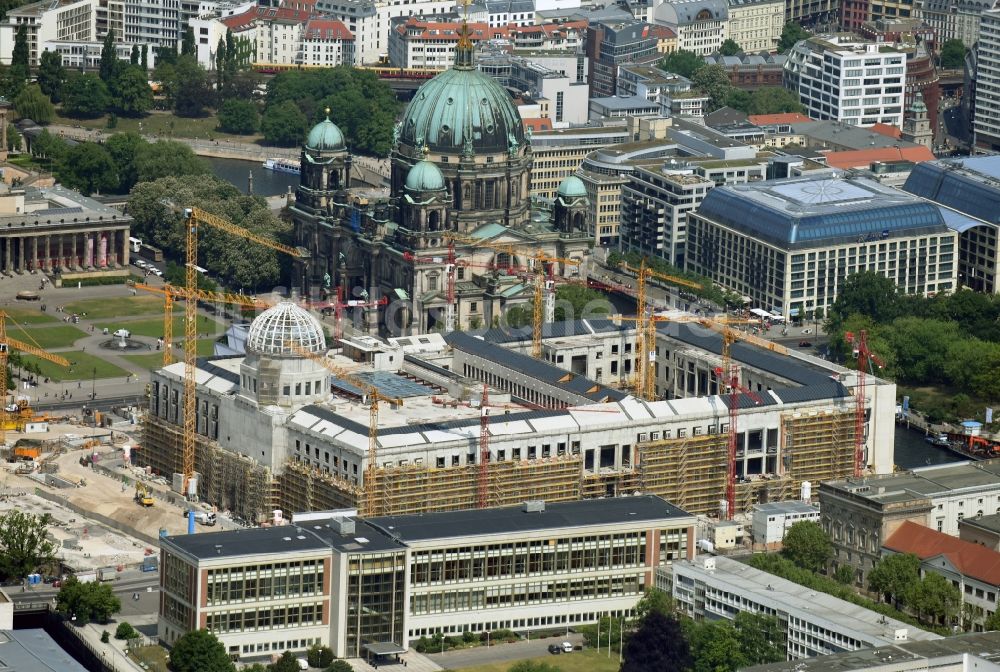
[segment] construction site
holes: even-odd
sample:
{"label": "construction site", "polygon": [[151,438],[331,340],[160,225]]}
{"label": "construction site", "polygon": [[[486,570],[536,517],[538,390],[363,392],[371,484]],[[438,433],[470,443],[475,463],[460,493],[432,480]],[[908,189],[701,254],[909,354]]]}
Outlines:
{"label": "construction site", "polygon": [[[860,374],[820,359],[767,346],[675,316],[638,331],[628,320],[605,319],[543,324],[542,330],[488,330],[472,335],[463,332],[383,339],[370,336],[344,338],[328,349],[322,328],[307,310],[286,301],[258,316],[247,332],[244,355],[199,359],[195,366],[193,435],[186,444],[184,416],[185,363],[175,363],[153,372],[140,463],[190,494],[250,524],[265,522],[282,512],[353,508],[367,515],[391,515],[515,504],[530,499],[564,501],[641,493],[657,495],[692,513],[728,518],[749,511],[755,503],[799,498],[805,484],[863,473],[891,473],[896,386],[869,375],[862,385]],[[648,374],[649,400],[620,385],[619,372],[633,368],[639,348],[659,354]]]}

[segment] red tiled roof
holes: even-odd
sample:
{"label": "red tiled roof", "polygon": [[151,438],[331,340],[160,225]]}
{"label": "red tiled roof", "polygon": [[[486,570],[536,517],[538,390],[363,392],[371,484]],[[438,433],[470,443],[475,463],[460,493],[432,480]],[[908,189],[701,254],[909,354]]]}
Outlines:
{"label": "red tiled roof", "polygon": [[870,127],[871,131],[896,139],[901,138],[901,131],[899,128],[892,125],[880,123],[876,123]]}
{"label": "red tiled roof", "polygon": [[553,128],[551,119],[547,118],[526,118],[522,120],[524,128],[530,128],[534,132],[546,130],[550,130]]}
{"label": "red tiled roof", "polygon": [[886,162],[893,161],[909,161],[917,163],[936,159],[929,148],[922,146],[902,148],[894,147],[844,151],[835,151],[825,152],[827,164],[833,167],[841,169],[860,168],[866,168],[872,163],[878,161]]}
{"label": "red tiled roof", "polygon": [[283,6],[279,8],[258,6],[246,12],[221,19],[222,23],[232,30],[239,31],[250,28],[258,21],[283,21],[297,23],[306,23],[312,15],[312,11],[308,9],[303,9],[290,6]]}
{"label": "red tiled roof", "polygon": [[759,126],[778,124],[786,124],[807,122],[814,121],[806,115],[799,113],[778,113],[774,114],[750,115],[748,118],[751,124]]}
{"label": "red tiled roof", "polygon": [[946,558],[964,575],[994,586],[1000,586],[1000,553],[975,543],[965,541],[906,520],[884,543],[883,547],[899,553],[911,553],[924,560],[941,556]]}
{"label": "red tiled roof", "polygon": [[245,28],[252,26],[257,17],[256,9],[252,9],[243,13],[229,16],[220,20],[228,29],[235,31],[239,31]]}
{"label": "red tiled roof", "polygon": [[677,37],[676,32],[668,26],[658,25],[651,25],[649,32],[650,36],[655,37],[658,39],[672,39]]}
{"label": "red tiled roof", "polygon": [[317,40],[353,40],[354,37],[347,27],[339,20],[325,19],[311,19],[307,24],[305,28],[304,39]]}

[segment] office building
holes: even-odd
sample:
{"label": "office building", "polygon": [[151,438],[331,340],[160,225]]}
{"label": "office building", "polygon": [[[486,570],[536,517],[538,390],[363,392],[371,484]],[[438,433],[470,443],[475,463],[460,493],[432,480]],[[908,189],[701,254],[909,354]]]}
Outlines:
{"label": "office building", "polygon": [[712,55],[703,57],[707,65],[720,65],[726,70],[730,77],[730,82],[734,87],[746,90],[755,90],[762,87],[779,87],[783,85],[784,67],[786,56],[782,54],[751,53],[753,54],[739,54],[732,56]]}
{"label": "office building", "polygon": [[975,110],[972,122],[973,130],[973,139],[977,146],[989,149],[1000,147],[1000,10],[991,9],[982,13],[978,41],[976,45],[975,98]]}
{"label": "office building", "polygon": [[734,40],[746,54],[753,54],[776,51],[784,25],[785,0],[728,0],[728,23],[725,38]]}
{"label": "office building", "polygon": [[477,60],[478,69],[493,77],[503,86],[520,92],[520,96],[526,105],[538,106],[537,118],[549,120],[554,127],[561,128],[574,124],[586,124],[588,116],[588,86],[586,80],[586,60],[581,54],[561,55],[556,52],[525,53],[519,51],[517,56],[502,50],[494,50],[490,52],[480,51]]}
{"label": "office building", "polygon": [[405,652],[414,640],[439,633],[449,636],[509,629],[521,632],[571,627],[593,622],[605,614],[628,615],[652,582],[655,569],[693,557],[695,518],[658,497],[641,496],[562,503],[528,502],[520,506],[362,519],[348,511],[293,515],[292,524],[163,538],[161,542],[161,601],[158,638],[170,645],[186,632],[204,627],[217,636],[231,657],[248,661],[288,650],[299,654],[315,644],[330,646],[338,658]]}
{"label": "office building", "polygon": [[704,116],[704,109],[710,98],[702,92],[692,90],[691,81],[687,78],[664,71],[655,66],[639,65],[628,65],[619,67],[616,95],[621,98],[640,97],[652,102],[659,102],[659,115],[666,117],[677,116],[700,117]]}
{"label": "office building", "polygon": [[898,474],[820,483],[819,494],[822,523],[834,546],[833,566],[848,565],[856,571],[858,582],[863,584],[865,577],[880,556],[880,548],[907,520],[957,538],[962,519],[1000,513],[1000,460],[985,460],[921,468]]}
{"label": "office building", "polygon": [[702,557],[695,561],[676,562],[669,566],[657,570],[657,585],[670,592],[680,612],[697,620],[733,619],[740,612],[760,613],[776,617],[785,634],[788,660],[795,660],[876,646],[884,646],[910,641],[937,641],[942,637],[824,593],[805,589],[800,585],[727,557]]}
{"label": "office building", "polygon": [[993,8],[991,3],[978,0],[922,0],[920,10],[920,19],[935,31],[939,44],[955,39],[961,40],[967,48],[973,48],[979,38],[981,18],[985,11]]}
{"label": "office building", "polygon": [[[449,68],[453,63],[462,25],[461,21],[431,21],[418,17],[412,17],[395,24],[389,34],[388,45],[389,62],[394,66],[404,68],[442,70]],[[486,41],[506,38],[508,32],[503,28],[492,28],[488,23],[468,23],[469,38],[474,45]]]}
{"label": "office building", "polygon": [[958,280],[960,285],[979,292],[995,293],[999,291],[997,260],[998,212],[1000,205],[1000,156],[975,156],[924,162],[914,167],[903,187],[906,191],[944,206],[944,214],[953,219],[959,231]]}
{"label": "office building", "polygon": [[789,53],[785,63],[784,85],[798,96],[806,114],[816,120],[842,120],[856,126],[871,126],[878,123],[901,127],[903,119],[906,64],[904,54],[874,42],[860,42],[838,35],[820,35],[798,42]]}
{"label": "office building", "polygon": [[1000,552],[931,529],[913,522],[905,522],[882,544],[883,558],[896,554],[912,554],[920,559],[920,571],[923,576],[932,573],[941,575],[959,591],[961,601],[958,612],[971,622],[977,630],[981,630],[986,619],[993,615],[997,608],[997,596],[1000,591]]}
{"label": "office building", "polygon": [[0,62],[10,65],[14,47],[15,36],[20,26],[25,25],[28,44],[30,66],[38,66],[44,43],[54,41],[69,41],[92,42],[98,39],[96,28],[96,0],[61,0],[54,2],[45,0],[10,9],[7,13],[6,17],[0,25]]}
{"label": "office building", "polygon": [[315,5],[315,12],[322,14],[326,19],[335,19],[341,21],[355,38],[355,65],[377,64],[381,58],[389,58],[389,42],[394,20],[421,15],[425,17],[432,17],[436,14],[452,14],[456,8],[454,0],[372,0],[318,0]]}
{"label": "office building", "polygon": [[658,37],[650,24],[638,21],[622,21],[624,22],[590,23],[587,29],[586,52],[589,62],[589,74],[590,98],[610,97],[617,94],[617,80],[620,66],[631,63],[646,63],[658,60],[660,54],[657,50]]}
{"label": "office building", "polygon": [[[780,549],[786,532],[793,525],[799,522],[820,522],[820,516],[819,509],[806,501],[789,501],[785,502],[771,502],[757,505],[753,507],[752,524],[753,545],[755,550],[775,551]],[[807,492],[803,492],[803,500],[811,495],[811,483]],[[807,489],[804,483],[802,489]]]}
{"label": "office building", "polygon": [[532,146],[534,161],[530,185],[531,195],[545,198],[554,198],[559,185],[565,178],[575,174],[588,154],[599,148],[628,142],[631,137],[627,126],[623,124],[616,125],[561,128],[535,132],[532,136]]}
{"label": "office building", "polygon": [[952,219],[937,206],[864,177],[821,176],[721,187],[711,191],[696,212],[688,214],[686,268],[748,298],[754,305],[790,318],[812,315],[816,309],[827,311],[836,298],[840,285],[852,274],[866,270],[878,272],[894,280],[901,292],[929,295],[956,289],[958,233]]}
{"label": "office building", "polygon": [[309,66],[315,66],[334,67],[355,62],[354,54],[355,46],[354,37],[342,22],[335,20],[311,18],[304,28],[301,40],[301,64]]}
{"label": "office building", "polygon": [[725,0],[666,0],[653,8],[653,23],[670,28],[677,36],[677,49],[690,51],[700,55],[707,55],[718,51],[727,36],[727,27],[729,20],[729,3]]}
{"label": "office building", "polygon": [[744,668],[745,672],[973,672],[992,669],[1000,665],[1000,632],[958,634],[950,637],[931,641],[916,641],[895,643],[862,650],[842,652],[807,659],[775,663]]}

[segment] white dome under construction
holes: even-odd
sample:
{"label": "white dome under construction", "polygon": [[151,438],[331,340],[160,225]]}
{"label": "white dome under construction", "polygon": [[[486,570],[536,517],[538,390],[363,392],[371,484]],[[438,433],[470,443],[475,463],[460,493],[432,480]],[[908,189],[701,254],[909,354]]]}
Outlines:
{"label": "white dome under construction", "polygon": [[258,315],[251,324],[246,339],[246,351],[263,355],[282,356],[301,356],[301,351],[319,354],[325,354],[327,347],[322,327],[318,320],[305,310],[289,301],[283,301]]}

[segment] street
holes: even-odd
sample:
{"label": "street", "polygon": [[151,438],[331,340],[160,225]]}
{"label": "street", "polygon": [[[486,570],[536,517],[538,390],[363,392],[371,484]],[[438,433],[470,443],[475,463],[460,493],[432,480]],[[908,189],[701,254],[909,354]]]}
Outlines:
{"label": "street", "polygon": [[[494,645],[487,647],[483,646],[435,654],[426,652],[424,655],[445,669],[457,669],[467,667],[518,660],[549,655],[547,648],[552,644],[559,644],[564,641],[568,641],[577,646],[583,645],[583,636],[574,632],[566,636],[520,641],[509,644]],[[576,652],[559,655],[575,655]]]}

